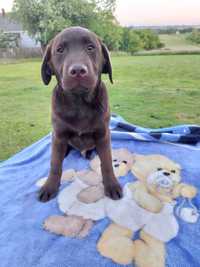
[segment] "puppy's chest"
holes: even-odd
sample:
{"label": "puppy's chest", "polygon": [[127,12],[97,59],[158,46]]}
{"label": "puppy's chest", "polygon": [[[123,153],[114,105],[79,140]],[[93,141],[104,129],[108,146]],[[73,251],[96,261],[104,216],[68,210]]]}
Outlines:
{"label": "puppy's chest", "polygon": [[83,105],[79,105],[65,106],[61,108],[59,108],[59,112],[56,112],[53,116],[53,120],[56,127],[60,130],[70,132],[79,137],[88,133],[94,132],[95,128],[99,125],[101,120],[101,116],[95,108],[93,108],[88,105]]}
{"label": "puppy's chest", "polygon": [[65,117],[67,121],[85,121],[86,123],[94,119],[95,115],[96,115],[96,111],[90,107],[85,105],[78,105],[75,107],[71,108],[67,108],[65,113]]}
{"label": "puppy's chest", "polygon": [[81,151],[92,149],[94,146],[94,135],[96,123],[96,121],[93,116],[81,114],[79,117],[77,116],[73,119],[67,120],[66,126],[66,130],[68,138],[68,142],[75,148]]}

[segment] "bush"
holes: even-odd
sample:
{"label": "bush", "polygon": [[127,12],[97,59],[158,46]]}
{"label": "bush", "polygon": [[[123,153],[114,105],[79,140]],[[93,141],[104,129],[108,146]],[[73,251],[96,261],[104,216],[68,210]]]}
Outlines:
{"label": "bush", "polygon": [[19,35],[15,33],[8,33],[1,31],[0,32],[0,48],[11,48],[18,47],[18,43]]}
{"label": "bush", "polygon": [[139,51],[140,50],[149,50],[156,49],[160,48],[164,46],[164,44],[160,42],[159,36],[153,31],[151,30],[134,30],[130,28],[123,28],[123,33],[122,35],[120,49],[122,50],[130,53],[133,54]]}
{"label": "bush", "polygon": [[191,34],[188,35],[187,38],[189,40],[193,42],[193,43],[200,44],[200,31],[196,29],[194,29]]}

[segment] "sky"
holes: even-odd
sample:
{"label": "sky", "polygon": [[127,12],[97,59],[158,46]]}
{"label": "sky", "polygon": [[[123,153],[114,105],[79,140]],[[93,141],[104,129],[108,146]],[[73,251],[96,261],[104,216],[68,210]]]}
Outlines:
{"label": "sky", "polygon": [[[186,25],[192,25],[196,24],[200,25],[200,0],[117,0],[117,6],[115,14],[120,24],[125,26],[132,25],[179,25],[185,24]],[[0,0],[0,9],[3,8],[7,11],[10,11],[12,6],[13,0]]]}
{"label": "sky", "polygon": [[200,24],[200,0],[117,0],[117,5],[116,16],[121,25],[163,25],[186,24],[190,25],[193,24]]}

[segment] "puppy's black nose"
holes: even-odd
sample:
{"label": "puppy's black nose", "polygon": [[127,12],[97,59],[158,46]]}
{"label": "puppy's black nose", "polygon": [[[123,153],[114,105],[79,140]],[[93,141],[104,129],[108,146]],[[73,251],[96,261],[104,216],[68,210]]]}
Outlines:
{"label": "puppy's black nose", "polygon": [[166,176],[169,176],[171,174],[168,172],[164,172],[162,173]]}
{"label": "puppy's black nose", "polygon": [[68,71],[69,75],[70,76],[75,78],[78,77],[84,77],[88,75],[88,68],[83,64],[74,64],[70,66]]}

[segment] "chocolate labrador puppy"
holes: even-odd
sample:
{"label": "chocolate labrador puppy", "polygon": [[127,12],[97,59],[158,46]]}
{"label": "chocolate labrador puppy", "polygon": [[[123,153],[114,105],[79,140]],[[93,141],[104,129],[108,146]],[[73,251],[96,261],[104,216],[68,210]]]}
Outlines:
{"label": "chocolate labrador puppy", "polygon": [[57,83],[52,96],[52,121],[53,127],[51,165],[49,176],[45,184],[39,191],[39,200],[45,202],[54,197],[59,188],[62,171],[62,163],[64,158],[69,152],[71,147],[79,150],[83,153],[95,148],[100,158],[105,194],[112,199],[118,199],[122,197],[122,191],[120,186],[114,175],[112,164],[109,124],[110,116],[107,93],[105,85],[101,80],[101,73],[107,73],[112,83],[112,70],[108,51],[106,47],[95,34],[84,28],[78,27],[71,27],[65,29],[54,38],[47,47],[44,56],[41,71],[42,79],[47,86],[54,74],[56,78]]}

